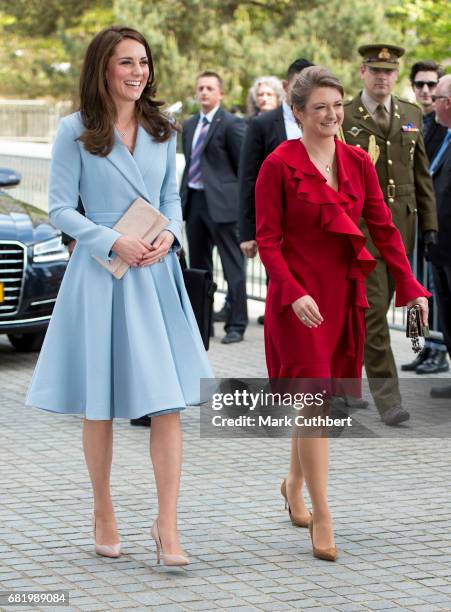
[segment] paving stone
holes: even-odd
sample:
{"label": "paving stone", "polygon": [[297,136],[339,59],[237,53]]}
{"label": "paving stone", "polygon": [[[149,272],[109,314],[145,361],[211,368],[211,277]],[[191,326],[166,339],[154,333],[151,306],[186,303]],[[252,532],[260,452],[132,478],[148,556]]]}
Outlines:
{"label": "paving stone", "polygon": [[[267,611],[310,610],[353,612],[363,610],[449,611],[451,596],[451,542],[443,535],[451,532],[451,492],[446,484],[451,481],[451,451],[445,439],[416,438],[415,443],[381,424],[374,407],[358,414],[381,438],[331,440],[330,500],[340,558],[332,565],[313,558],[307,530],[293,529],[278,490],[289,459],[289,438],[200,438],[198,408],[183,412],[184,457],[179,516],[182,542],[193,562],[186,570],[173,570],[155,565],[155,548],[148,531],[156,512],[155,486],[148,454],[148,430],[130,427],[127,421],[114,422],[114,453],[112,489],[124,553],[119,560],[96,557],[89,525],[93,499],[82,455],[82,418],[23,408],[24,397],[37,355],[18,355],[0,336],[0,426],[3,434],[0,456],[9,466],[0,476],[0,588],[53,590],[64,586],[70,590],[71,609],[84,612],[119,610],[174,612],[192,610]],[[253,322],[246,333],[246,341],[237,345],[221,346],[219,336],[212,339],[210,357],[218,376],[264,377],[263,330]],[[411,358],[401,333],[393,335],[395,351],[399,364]],[[23,436],[25,414],[28,434]]]}

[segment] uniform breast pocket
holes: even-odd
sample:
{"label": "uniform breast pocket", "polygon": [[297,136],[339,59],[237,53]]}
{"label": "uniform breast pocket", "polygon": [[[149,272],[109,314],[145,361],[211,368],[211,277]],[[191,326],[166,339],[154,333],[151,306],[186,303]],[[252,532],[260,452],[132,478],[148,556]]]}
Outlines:
{"label": "uniform breast pocket", "polygon": [[417,144],[418,136],[418,132],[403,132],[401,142],[401,159],[404,164],[408,166],[413,166],[415,151]]}

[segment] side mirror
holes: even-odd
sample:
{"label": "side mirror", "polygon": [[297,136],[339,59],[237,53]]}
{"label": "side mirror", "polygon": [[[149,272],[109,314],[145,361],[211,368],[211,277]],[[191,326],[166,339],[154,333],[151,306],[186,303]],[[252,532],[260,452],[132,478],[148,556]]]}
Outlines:
{"label": "side mirror", "polygon": [[21,175],[14,170],[6,168],[0,168],[0,187],[11,187],[19,184],[21,180]]}

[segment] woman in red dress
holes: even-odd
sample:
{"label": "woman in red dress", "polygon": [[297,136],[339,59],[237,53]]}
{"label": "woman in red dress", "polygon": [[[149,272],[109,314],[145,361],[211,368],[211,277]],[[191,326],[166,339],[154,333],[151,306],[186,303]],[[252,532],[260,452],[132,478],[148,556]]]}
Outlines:
{"label": "woman in red dress", "polygon": [[[362,149],[344,144],[335,138],[343,119],[343,88],[328,70],[315,66],[304,70],[291,91],[292,110],[303,131],[303,139],[285,141],[269,155],[262,166],[256,185],[257,240],[260,256],[270,278],[265,313],[265,350],[269,377],[273,379],[290,378],[361,379],[366,307],[365,278],[374,268],[375,260],[365,247],[365,238],[359,227],[359,218],[364,218],[376,247],[389,266],[396,283],[396,306],[420,304],[423,322],[427,323],[427,292],[413,277],[399,232],[393,223],[390,211],[384,200],[371,159]],[[334,542],[332,521],[327,499],[328,453],[328,437],[300,437],[294,434],[289,473],[281,492],[287,500],[293,524],[310,527],[314,556],[335,561],[337,552]],[[303,500],[302,485],[305,478],[313,508],[312,520]]]}

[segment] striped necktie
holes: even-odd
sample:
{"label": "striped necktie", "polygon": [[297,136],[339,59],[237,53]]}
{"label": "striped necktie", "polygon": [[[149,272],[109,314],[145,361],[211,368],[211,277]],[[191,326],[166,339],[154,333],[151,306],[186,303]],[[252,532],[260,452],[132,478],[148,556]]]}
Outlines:
{"label": "striped necktie", "polygon": [[202,176],[200,164],[200,160],[203,147],[210,125],[208,119],[205,117],[203,117],[201,130],[200,130],[198,138],[194,148],[192,151],[189,170],[188,175],[188,183],[200,183],[202,180]]}

